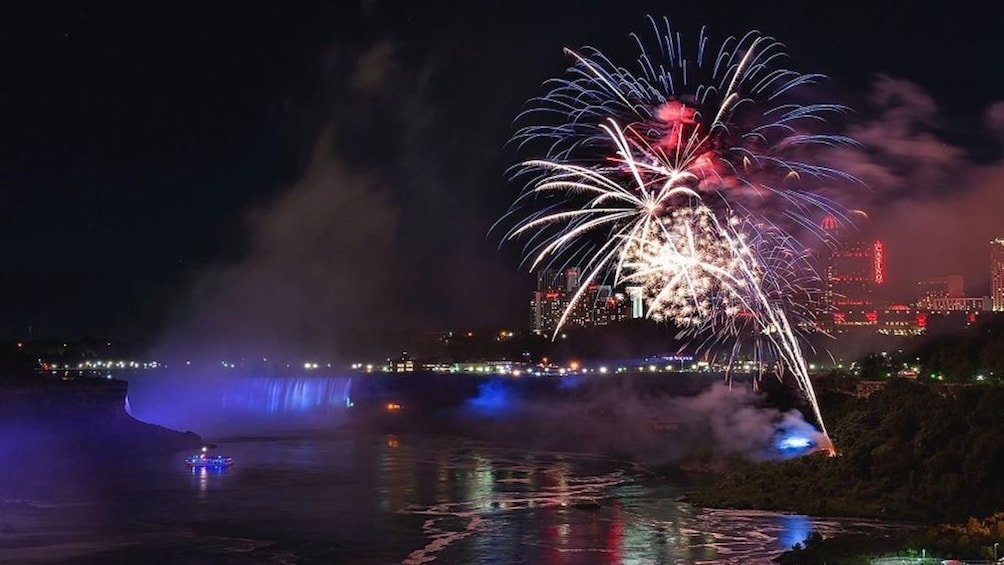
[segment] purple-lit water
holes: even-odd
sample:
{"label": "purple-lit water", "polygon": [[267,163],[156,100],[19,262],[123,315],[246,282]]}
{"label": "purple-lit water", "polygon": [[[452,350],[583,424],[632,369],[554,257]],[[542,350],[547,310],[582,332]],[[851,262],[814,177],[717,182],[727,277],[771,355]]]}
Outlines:
{"label": "purple-lit water", "polygon": [[504,449],[469,440],[430,436],[374,435],[220,441],[217,452],[232,455],[237,463],[227,471],[190,471],[183,466],[184,453],[114,461],[51,476],[39,476],[34,484],[0,486],[0,560],[15,563],[423,563],[642,563],[763,562],[817,530],[825,535],[840,531],[876,530],[878,524],[769,513],[698,509],[677,499],[697,484],[691,479],[660,479],[629,463],[589,456]]}

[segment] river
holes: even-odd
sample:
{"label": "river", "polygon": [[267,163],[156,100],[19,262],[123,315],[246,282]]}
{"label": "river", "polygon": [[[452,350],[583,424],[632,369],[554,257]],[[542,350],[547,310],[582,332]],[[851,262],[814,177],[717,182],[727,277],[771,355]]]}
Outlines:
{"label": "river", "polygon": [[588,455],[508,449],[476,440],[417,434],[342,433],[326,436],[216,439],[216,452],[234,456],[235,466],[224,471],[188,470],[182,453],[100,461],[68,471],[41,473],[26,484],[0,486],[0,562],[27,563],[507,563],[763,563],[817,531],[825,535],[890,527],[868,522],[824,519],[776,513],[700,509],[679,499],[706,479],[698,477],[661,478],[632,463]]}

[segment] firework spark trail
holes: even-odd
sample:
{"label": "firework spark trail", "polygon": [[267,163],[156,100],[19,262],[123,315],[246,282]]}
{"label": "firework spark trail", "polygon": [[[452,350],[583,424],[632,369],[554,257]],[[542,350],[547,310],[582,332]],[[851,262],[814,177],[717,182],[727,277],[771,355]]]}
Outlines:
{"label": "firework spark trail", "polygon": [[[826,432],[798,340],[781,303],[795,293],[790,287],[789,271],[778,267],[779,258],[763,257],[742,230],[747,228],[757,235],[753,240],[774,255],[792,239],[781,231],[784,239],[768,237],[770,230],[757,229],[728,213],[724,225],[698,192],[677,183],[689,181],[693,175],[659,171],[660,189],[651,190],[639,171],[657,169],[638,164],[622,131],[613,122],[605,128],[617,150],[618,161],[624,164],[635,184],[631,190],[611,179],[609,174],[580,166],[548,161],[533,161],[528,166],[542,167],[552,172],[540,180],[527,194],[556,191],[590,196],[589,201],[577,209],[556,211],[549,208],[528,218],[511,232],[511,238],[556,223],[560,229],[538,250],[530,268],[535,268],[591,231],[606,227],[609,237],[586,264],[586,274],[559,323],[559,329],[588,286],[604,273],[615,272],[614,284],[639,283],[646,294],[650,318],[675,321],[684,332],[695,336],[710,329],[721,335],[740,332],[735,323],[740,314],[749,314],[754,320],[752,331],[761,336],[793,375],[806,396],[825,436]],[[789,261],[788,267],[798,272],[797,264]]]}
{"label": "firework spark trail", "polygon": [[[785,298],[793,292],[783,288],[774,298],[769,291],[783,284],[786,269],[773,268],[747,243],[743,233],[737,230],[740,221],[732,216],[726,226],[721,225],[711,210],[703,206],[674,210],[673,225],[680,233],[641,238],[628,247],[624,252],[635,261],[627,265],[631,272],[624,281],[641,281],[649,298],[649,314],[657,319],[666,317],[701,332],[707,323],[724,322],[730,325],[718,329],[720,333],[737,333],[742,330],[734,324],[741,314],[750,314],[754,321],[754,331],[763,336],[780,356],[784,365],[796,375],[796,380],[808,399],[825,436],[826,432],[796,334],[782,305]],[[682,245],[673,241],[673,236],[682,241]]]}
{"label": "firework spark trail", "polygon": [[526,237],[526,256],[532,270],[558,263],[577,264],[585,274],[558,324],[559,330],[591,284],[612,277],[614,285],[631,284],[642,287],[649,317],[673,322],[690,337],[711,334],[704,344],[717,346],[734,337],[733,355],[743,339],[751,339],[756,357],[792,372],[807,398],[825,436],[825,432],[799,339],[799,326],[813,323],[811,309],[798,301],[809,294],[816,277],[797,232],[819,237],[818,214],[846,217],[840,206],[812,191],[823,183],[853,180],[848,174],[811,163],[812,147],[854,143],[845,137],[822,132],[828,116],[846,109],[833,103],[800,103],[795,95],[824,78],[820,75],[806,75],[778,66],[786,56],[781,43],[755,32],[725,40],[711,59],[705,29],[700,33],[696,58],[687,58],[680,34],[650,17],[658,52],[649,52],[639,35],[631,34],[639,49],[638,73],[616,65],[597,49],[566,50],[574,60],[567,79],[550,80],[550,92],[533,102],[519,119],[538,118],[544,122],[519,128],[514,138],[521,147],[542,145],[545,158],[523,162],[518,173],[528,175],[525,190],[505,218],[516,218],[507,238]]}

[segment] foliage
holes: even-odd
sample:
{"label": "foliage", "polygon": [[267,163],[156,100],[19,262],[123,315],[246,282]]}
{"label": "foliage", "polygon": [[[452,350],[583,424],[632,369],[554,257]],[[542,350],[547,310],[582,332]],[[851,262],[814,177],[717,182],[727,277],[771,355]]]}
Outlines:
{"label": "foliage", "polygon": [[934,525],[928,528],[881,537],[857,534],[841,535],[826,539],[814,532],[809,539],[777,557],[775,561],[783,565],[790,564],[806,565],[811,564],[868,564],[874,557],[887,556],[905,556],[915,558],[925,554],[932,556],[950,556],[954,559],[985,560],[993,558],[993,544],[1004,538],[1004,513],[997,513],[984,519],[970,518],[964,522]]}
{"label": "foliage", "polygon": [[894,552],[903,541],[902,536],[882,537],[872,537],[860,534],[839,536],[825,540],[819,533],[814,533],[803,543],[797,544],[790,550],[777,557],[775,562],[785,565],[869,565],[874,557]]}
{"label": "foliage", "polygon": [[722,478],[715,486],[691,496],[699,505],[797,511],[817,515],[855,516],[918,521],[963,520],[973,515],[989,515],[1004,508],[1004,421],[1004,387],[979,386],[947,388],[929,386],[903,379],[893,379],[885,389],[853,402],[846,399],[836,414],[828,411],[831,434],[840,453],[836,458],[819,454],[788,461],[747,465]]}
{"label": "foliage", "polygon": [[992,548],[993,544],[1004,540],[1004,512],[998,512],[984,519],[970,518],[963,523],[942,524],[929,528],[920,539],[919,543],[935,552],[963,559],[984,559],[993,557]]}
{"label": "foliage", "polygon": [[923,368],[923,376],[929,378],[939,378],[947,382],[970,382],[980,375],[983,382],[1004,383],[1004,314],[985,314],[975,323],[962,332],[954,332],[950,334],[934,334],[916,347],[915,353]]}

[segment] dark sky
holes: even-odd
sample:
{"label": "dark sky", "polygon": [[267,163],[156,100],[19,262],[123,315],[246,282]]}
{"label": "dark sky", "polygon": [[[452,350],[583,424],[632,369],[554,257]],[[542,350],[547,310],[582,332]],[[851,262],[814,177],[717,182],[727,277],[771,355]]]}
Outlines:
{"label": "dark sky", "polygon": [[3,70],[0,178],[0,337],[21,337],[29,325],[40,336],[108,336],[145,341],[186,341],[179,336],[232,336],[235,341],[266,342],[278,333],[293,341],[323,344],[338,332],[357,327],[437,328],[502,324],[526,327],[531,277],[519,269],[519,251],[486,234],[517,192],[503,173],[519,157],[506,145],[514,117],[546,78],[561,75],[568,63],[560,48],[591,44],[628,63],[635,53],[627,34],[644,26],[645,14],[668,15],[685,37],[694,37],[703,23],[717,39],[756,28],[786,43],[794,69],[829,74],[828,95],[858,109],[849,129],[867,140],[864,151],[840,157],[870,182],[864,201],[888,245],[895,294],[903,295],[917,276],[964,272],[974,293],[987,291],[978,276],[988,234],[1004,231],[1004,177],[998,163],[1004,111],[987,112],[1004,94],[998,55],[1004,51],[1004,7],[978,11],[958,3],[866,2],[669,3],[663,2],[369,2],[0,3],[0,60]]}

